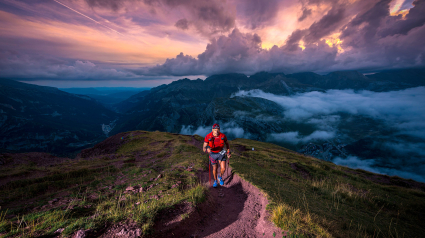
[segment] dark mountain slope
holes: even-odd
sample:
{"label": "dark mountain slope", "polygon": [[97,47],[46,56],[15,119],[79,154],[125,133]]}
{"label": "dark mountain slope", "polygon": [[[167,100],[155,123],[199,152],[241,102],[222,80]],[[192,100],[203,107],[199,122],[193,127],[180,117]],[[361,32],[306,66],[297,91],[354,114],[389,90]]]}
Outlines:
{"label": "dark mountain slope", "polygon": [[210,77],[205,80],[200,79],[196,80],[183,79],[175,81],[168,85],[164,85],[151,89],[148,94],[136,94],[118,105],[123,107],[117,110],[124,111],[129,105],[133,105],[119,121],[113,133],[137,129],[140,130],[156,130],[174,132],[179,132],[182,125],[195,125],[209,104],[216,98],[228,98],[234,93],[240,90],[249,90],[259,88],[266,92],[271,92],[279,94],[288,94],[287,88],[282,84],[282,80],[280,74],[274,74],[262,73],[259,75],[255,75],[248,78],[244,75],[238,74],[216,75]]}
{"label": "dark mountain slope", "polygon": [[414,69],[409,69],[389,70],[380,72],[375,74],[369,75],[367,75],[368,78],[379,81],[386,82],[392,82],[398,84],[409,86],[425,86],[425,69],[423,68],[418,68]]}
{"label": "dark mountain slope", "polygon": [[120,113],[123,113],[136,106],[143,98],[145,96],[150,93],[150,90],[146,90],[135,94],[120,102],[114,105],[113,106],[114,110]]}
{"label": "dark mountain slope", "polygon": [[107,124],[116,119],[117,114],[105,108],[94,100],[89,97],[67,93],[52,87],[45,87],[22,83],[12,80],[4,79],[0,79],[0,125],[1,149],[11,151],[37,151],[50,152],[63,155],[104,139],[105,134],[102,128],[102,124]]}

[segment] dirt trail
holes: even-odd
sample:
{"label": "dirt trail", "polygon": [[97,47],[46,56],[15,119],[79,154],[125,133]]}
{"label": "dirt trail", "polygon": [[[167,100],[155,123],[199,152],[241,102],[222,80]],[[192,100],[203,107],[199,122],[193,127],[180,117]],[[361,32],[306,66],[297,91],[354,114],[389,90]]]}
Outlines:
{"label": "dirt trail", "polygon": [[[210,200],[205,205],[194,211],[190,217],[184,220],[174,228],[168,229],[166,227],[156,228],[160,237],[206,237],[210,238],[221,237],[273,237],[274,231],[277,237],[282,237],[282,231],[274,226],[266,217],[267,213],[265,209],[268,201],[262,193],[255,187],[235,174],[230,170],[223,175],[225,185],[214,188],[210,187]],[[208,171],[199,175],[202,182],[209,186],[208,179]]]}

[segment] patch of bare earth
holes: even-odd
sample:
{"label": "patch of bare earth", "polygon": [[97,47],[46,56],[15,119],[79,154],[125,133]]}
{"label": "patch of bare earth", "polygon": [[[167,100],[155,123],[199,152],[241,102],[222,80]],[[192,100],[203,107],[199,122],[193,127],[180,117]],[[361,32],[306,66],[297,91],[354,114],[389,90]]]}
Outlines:
{"label": "patch of bare earth", "polygon": [[141,236],[142,235],[142,231],[138,226],[136,223],[126,222],[121,222],[123,223],[116,224],[109,227],[104,233],[100,235],[98,234],[92,237],[111,238],[136,238]]}
{"label": "patch of bare earth", "polygon": [[[208,200],[192,211],[187,218],[182,219],[182,215],[187,214],[190,210],[187,205],[175,208],[172,212],[166,211],[159,218],[154,228],[155,232],[154,237],[254,237],[274,237],[273,232],[277,235],[282,234],[282,230],[274,226],[268,219],[269,215],[265,208],[268,203],[267,199],[257,188],[241,178],[237,174],[233,174],[230,168],[223,176],[225,185],[216,188],[210,187]],[[202,182],[209,186],[208,171],[199,175]]]}

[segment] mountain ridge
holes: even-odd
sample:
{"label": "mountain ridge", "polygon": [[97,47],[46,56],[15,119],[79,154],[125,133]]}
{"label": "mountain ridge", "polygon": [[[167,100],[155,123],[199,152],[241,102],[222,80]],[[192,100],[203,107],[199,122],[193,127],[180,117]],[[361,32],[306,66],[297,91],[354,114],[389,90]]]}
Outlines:
{"label": "mountain ridge", "polygon": [[116,119],[117,114],[105,108],[95,100],[87,96],[81,95],[75,95],[62,91],[57,88],[27,84],[7,79],[0,79],[0,119],[1,128],[0,130],[2,150],[15,151],[32,151],[51,152],[60,155],[64,155],[89,145],[97,142],[105,137],[105,133],[102,128],[102,124],[107,124]]}
{"label": "mountain ridge", "polygon": [[[201,124],[191,124],[193,120],[187,119],[184,115],[190,114],[196,118],[202,117],[202,113],[215,98],[223,97],[228,98],[233,94],[241,90],[248,91],[254,89],[259,89],[267,93],[272,93],[278,95],[292,95],[296,93],[315,91],[325,91],[331,89],[341,89],[368,90],[378,92],[403,89],[425,85],[425,69],[409,69],[410,75],[419,75],[419,79],[407,81],[408,83],[383,80],[384,75],[389,73],[386,71],[369,76],[365,76],[357,71],[338,71],[323,75],[316,74],[311,72],[291,74],[259,72],[249,77],[243,74],[230,74],[214,75],[204,79],[190,80],[186,78],[175,81],[167,85],[163,85],[153,88],[149,91],[137,94],[117,105],[123,108],[123,114],[112,133],[116,133],[128,130],[140,129],[145,130],[156,130],[172,132],[179,132],[182,125],[200,126]],[[174,126],[168,124],[167,117],[177,120]],[[397,70],[397,75],[402,75],[403,70]],[[137,118],[145,118],[140,120]]]}

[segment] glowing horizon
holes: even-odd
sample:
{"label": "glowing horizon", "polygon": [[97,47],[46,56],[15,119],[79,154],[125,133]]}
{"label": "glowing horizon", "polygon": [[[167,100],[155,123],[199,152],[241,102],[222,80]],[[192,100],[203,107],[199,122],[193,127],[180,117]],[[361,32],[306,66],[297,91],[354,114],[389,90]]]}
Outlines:
{"label": "glowing horizon", "polygon": [[[394,0],[384,3],[376,0],[370,1],[340,0],[336,3],[325,0],[319,3],[302,3],[295,0],[260,2],[239,0],[198,2],[160,1],[149,3],[120,0],[115,1],[57,0],[42,3],[6,0],[0,5],[0,54],[0,77],[27,79],[91,81],[108,80],[146,80],[155,76],[159,81],[164,75],[170,78],[231,72],[251,74],[257,71],[280,71],[290,73],[299,70],[308,70],[319,73],[341,70],[377,71],[387,68],[414,67],[424,65],[422,53],[412,50],[415,44],[420,44],[419,37],[424,30],[424,22],[419,22],[415,14],[422,9],[424,4],[417,1]],[[333,59],[324,65],[320,57]],[[374,27],[377,34],[371,36],[370,26]],[[370,46],[377,51],[371,55]],[[394,47],[400,47],[392,52],[387,52]],[[404,45],[407,41],[413,46]],[[402,62],[396,58],[407,59]],[[386,58],[389,54],[395,57]]]}

